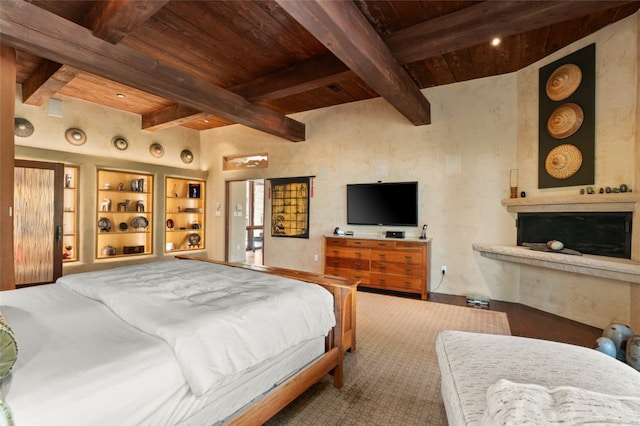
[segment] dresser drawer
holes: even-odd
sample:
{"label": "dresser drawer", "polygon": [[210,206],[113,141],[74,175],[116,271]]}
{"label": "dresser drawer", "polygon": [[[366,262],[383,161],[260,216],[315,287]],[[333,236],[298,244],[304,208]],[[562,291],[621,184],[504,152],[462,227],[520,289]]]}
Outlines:
{"label": "dresser drawer", "polygon": [[335,238],[327,237],[326,240],[326,246],[327,248],[332,247],[346,247],[347,245],[347,239],[343,238]]}
{"label": "dresser drawer", "polygon": [[369,271],[349,269],[343,269],[331,267],[325,267],[325,275],[330,276],[337,277],[341,277],[353,281],[359,282],[363,284],[368,283],[369,279]]}
{"label": "dresser drawer", "polygon": [[358,259],[369,260],[370,256],[370,250],[367,248],[336,247],[335,247],[326,247],[325,253],[327,257],[341,258],[352,259]]}
{"label": "dresser drawer", "polygon": [[422,250],[416,251],[386,251],[372,250],[370,257],[372,261],[391,262],[406,264],[424,264],[424,258]]}
{"label": "dresser drawer", "polygon": [[415,265],[405,264],[386,262],[375,261],[371,261],[371,266],[370,271],[385,274],[399,275],[405,277],[422,277],[424,270],[422,265]]}
{"label": "dresser drawer", "polygon": [[327,256],[325,260],[325,267],[332,268],[362,270],[369,271],[369,263],[368,259],[348,258]]}
{"label": "dresser drawer", "polygon": [[350,247],[356,247],[377,248],[384,248],[395,249],[395,241],[373,240],[369,240],[363,239],[365,240],[347,240],[347,245]]}
{"label": "dresser drawer", "polygon": [[408,250],[417,250],[421,251],[426,248],[426,244],[425,243],[406,241],[397,241],[396,243],[396,247],[397,249]]}
{"label": "dresser drawer", "polygon": [[423,280],[420,278],[411,277],[391,276],[389,275],[371,272],[369,275],[369,284],[377,288],[401,291],[410,291],[421,290],[424,285]]}

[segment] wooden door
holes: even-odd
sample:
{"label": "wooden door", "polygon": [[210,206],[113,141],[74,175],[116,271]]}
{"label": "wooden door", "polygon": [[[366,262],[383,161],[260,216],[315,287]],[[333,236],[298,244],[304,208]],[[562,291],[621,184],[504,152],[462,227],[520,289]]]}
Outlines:
{"label": "wooden door", "polygon": [[51,163],[21,160],[16,160],[14,171],[14,259],[16,287],[54,282],[62,273],[62,245],[64,165],[60,163]]}

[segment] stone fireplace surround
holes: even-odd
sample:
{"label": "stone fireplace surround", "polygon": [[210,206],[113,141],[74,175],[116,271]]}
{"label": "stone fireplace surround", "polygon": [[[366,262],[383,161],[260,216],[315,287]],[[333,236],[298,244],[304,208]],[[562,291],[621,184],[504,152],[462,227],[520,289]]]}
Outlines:
{"label": "stone fireplace surround", "polygon": [[[523,247],[480,244],[474,244],[474,250],[480,252],[482,256],[500,260],[578,273],[631,282],[640,284],[640,226],[637,221],[632,230],[632,251],[631,260],[602,256],[585,255],[579,256],[534,251]],[[640,194],[634,193],[618,193],[616,194],[599,194],[568,196],[554,196],[508,199],[502,200],[502,205],[511,213],[518,213],[522,212],[531,213],[576,212],[633,212],[637,219],[640,209]]]}
{"label": "stone fireplace surround", "polygon": [[636,223],[632,230],[632,238],[631,259],[589,255],[578,256],[559,253],[533,251],[524,247],[475,243],[472,248],[482,256],[501,261],[585,275],[629,283],[631,311],[630,326],[640,329],[640,311],[632,307],[640,304],[640,193],[626,193],[594,194],[559,196],[549,196],[509,199],[502,200],[502,204],[508,212],[516,214],[522,212],[532,213],[577,212],[632,212]]}

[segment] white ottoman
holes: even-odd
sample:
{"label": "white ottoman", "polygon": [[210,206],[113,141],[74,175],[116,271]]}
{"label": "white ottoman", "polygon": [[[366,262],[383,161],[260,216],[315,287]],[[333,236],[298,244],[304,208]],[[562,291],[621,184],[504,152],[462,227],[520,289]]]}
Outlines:
{"label": "white ottoman", "polygon": [[441,331],[436,339],[436,352],[441,373],[442,393],[449,425],[479,425],[487,408],[487,389],[501,379],[519,383],[542,385],[546,387],[569,386],[621,397],[640,397],[640,373],[629,366],[609,356],[592,349],[573,345],[521,337],[452,331]]}

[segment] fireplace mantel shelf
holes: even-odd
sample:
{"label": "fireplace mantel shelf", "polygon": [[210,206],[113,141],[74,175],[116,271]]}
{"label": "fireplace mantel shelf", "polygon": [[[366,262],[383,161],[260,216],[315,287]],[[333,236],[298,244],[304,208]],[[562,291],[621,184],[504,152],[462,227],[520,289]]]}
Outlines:
{"label": "fireplace mantel shelf", "polygon": [[640,203],[640,193],[634,192],[616,193],[594,194],[534,197],[507,199],[502,200],[502,204],[510,213],[529,212],[550,212],[593,211],[597,212],[616,211],[633,212]]}
{"label": "fireplace mantel shelf", "polygon": [[585,255],[579,256],[560,253],[535,251],[525,247],[483,244],[473,244],[473,249],[485,257],[503,261],[559,270],[569,272],[640,284],[640,263],[626,259],[622,259],[600,256]]}

